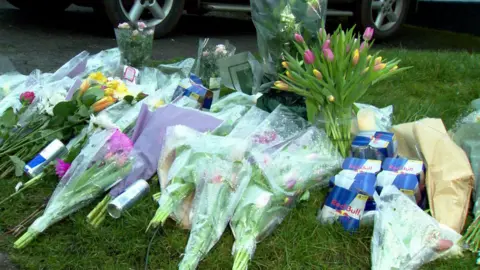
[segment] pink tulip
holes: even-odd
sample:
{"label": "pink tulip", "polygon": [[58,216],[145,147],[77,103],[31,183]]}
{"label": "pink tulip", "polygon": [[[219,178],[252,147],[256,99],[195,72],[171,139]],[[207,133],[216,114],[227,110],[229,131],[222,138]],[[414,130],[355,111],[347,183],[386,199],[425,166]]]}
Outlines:
{"label": "pink tulip", "polygon": [[323,43],[322,48],[323,49],[330,49],[330,45],[331,43],[330,39],[328,39]]}
{"label": "pink tulip", "polygon": [[325,57],[328,60],[326,61],[332,62],[334,59],[334,55],[331,49],[327,48],[328,49],[323,49],[323,53]]}
{"label": "pink tulip", "polygon": [[304,38],[302,37],[303,36],[297,33],[296,32],[294,36],[295,40],[299,43],[303,43],[304,42]]}
{"label": "pink tulip", "polygon": [[369,41],[372,39],[374,33],[374,29],[371,27],[367,27],[365,30],[364,34],[363,35],[364,40]]}
{"label": "pink tulip", "polygon": [[306,64],[313,64],[313,63],[315,59],[315,57],[312,51],[310,50],[306,50],[304,54],[304,60]]}
{"label": "pink tulip", "polygon": [[360,51],[361,52],[362,52],[364,48],[368,46],[366,43],[367,42],[362,42],[359,49]]}

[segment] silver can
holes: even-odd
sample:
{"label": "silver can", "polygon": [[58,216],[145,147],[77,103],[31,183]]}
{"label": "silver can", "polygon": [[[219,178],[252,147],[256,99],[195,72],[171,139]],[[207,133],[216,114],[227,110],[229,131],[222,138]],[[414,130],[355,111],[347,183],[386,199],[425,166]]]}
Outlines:
{"label": "silver can", "polygon": [[25,165],[24,169],[25,173],[31,177],[38,176],[50,162],[64,154],[68,151],[65,145],[60,141],[60,140],[56,139],[48,145],[38,154],[29,162]]}
{"label": "silver can", "polygon": [[149,184],[144,179],[139,179],[129,187],[121,194],[109,203],[107,207],[107,210],[110,216],[116,219],[120,217],[124,211],[128,209],[136,203],[140,199],[149,193]]}

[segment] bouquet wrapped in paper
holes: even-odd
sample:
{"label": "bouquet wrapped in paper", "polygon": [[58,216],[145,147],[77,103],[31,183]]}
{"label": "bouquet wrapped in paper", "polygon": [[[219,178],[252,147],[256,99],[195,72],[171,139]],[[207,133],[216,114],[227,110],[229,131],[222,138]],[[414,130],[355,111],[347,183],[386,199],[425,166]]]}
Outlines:
{"label": "bouquet wrapped in paper", "polygon": [[241,157],[240,151],[234,153],[235,158],[230,160],[218,155],[207,155],[196,163],[197,167],[196,170],[197,174],[195,184],[195,196],[193,200],[191,213],[192,219],[192,224],[190,234],[183,258],[179,265],[179,269],[184,270],[192,270],[196,268],[200,262],[218,241],[226,228],[240,200],[242,195],[249,183],[251,178],[251,168],[250,164],[246,159]]}
{"label": "bouquet wrapped in paper", "polygon": [[198,183],[206,172],[198,169],[198,164],[215,157],[219,160],[224,160],[231,163],[242,161],[248,149],[248,144],[245,140],[204,134],[194,130],[185,126],[175,126],[167,129],[165,142],[161,157],[160,156],[158,173],[162,190],[160,198],[158,199],[159,207],[149,226],[155,227],[163,223],[170,216],[182,224],[182,227],[189,228],[191,224],[189,212],[191,208],[192,198]]}
{"label": "bouquet wrapped in paper", "polygon": [[117,130],[104,130],[92,135],[85,146],[62,178],[50,199],[44,212],[14,244],[14,248],[23,248],[49,227],[59,221],[90,203],[119,181],[129,173],[133,163],[133,160],[130,154],[132,147],[131,141],[122,133]]}
{"label": "bouquet wrapped in paper", "polygon": [[328,177],[334,174],[334,170],[338,169],[341,165],[342,159],[324,131],[320,131],[314,127],[309,127],[304,134],[290,141],[282,147],[254,153],[255,166],[250,185],[247,189],[230,223],[235,239],[233,250],[234,260],[233,270],[247,269],[249,260],[253,257],[257,243],[266,238],[283,220],[293,207],[302,194],[315,186],[326,186],[328,182]]}
{"label": "bouquet wrapped in paper", "polygon": [[371,248],[372,270],[397,269],[419,269],[422,265],[444,256],[452,256],[461,255],[462,248],[455,244],[461,237],[458,233],[446,226],[439,223],[432,217],[427,214],[420,208],[409,198],[401,192],[395,186],[391,185],[384,188],[380,196],[375,195],[375,199],[377,206],[373,236],[371,243]]}

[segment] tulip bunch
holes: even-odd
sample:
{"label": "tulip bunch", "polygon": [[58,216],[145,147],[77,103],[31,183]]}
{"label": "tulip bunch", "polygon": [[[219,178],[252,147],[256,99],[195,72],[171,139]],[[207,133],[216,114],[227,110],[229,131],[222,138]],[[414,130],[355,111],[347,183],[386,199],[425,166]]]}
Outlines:
{"label": "tulip bunch", "polygon": [[385,61],[378,53],[368,54],[373,43],[373,28],[367,28],[364,33],[362,42],[360,36],[356,36],[353,28],[345,32],[340,27],[330,36],[324,29],[320,29],[318,36],[318,43],[309,46],[300,34],[294,34],[295,45],[299,53],[304,59],[300,61],[285,51],[285,60],[282,65],[286,70],[284,74],[280,74],[281,81],[275,82],[274,88],[281,90],[293,92],[305,98],[308,120],[316,125],[322,117],[328,135],[343,156],[348,156],[351,139],[350,133],[353,103],[363,96],[371,85],[408,68],[398,68],[399,59]]}

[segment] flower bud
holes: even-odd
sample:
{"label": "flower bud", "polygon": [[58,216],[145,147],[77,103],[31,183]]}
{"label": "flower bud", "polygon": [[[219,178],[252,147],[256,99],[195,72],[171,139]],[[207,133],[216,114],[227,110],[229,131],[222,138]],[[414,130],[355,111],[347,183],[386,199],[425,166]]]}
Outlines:
{"label": "flower bud", "polygon": [[282,62],[282,67],[286,69],[288,68],[288,63],[285,61]]}
{"label": "flower bud", "polygon": [[334,102],[335,101],[335,97],[333,95],[329,95],[327,98],[329,102]]}
{"label": "flower bud", "polygon": [[374,29],[371,27],[367,27],[365,30],[364,34],[363,35],[364,40],[369,41],[372,39],[374,33]]}
{"label": "flower bud", "polygon": [[34,92],[28,91],[24,92],[20,95],[20,100],[22,104],[30,105],[33,101],[35,99],[35,95]]}
{"label": "flower bud", "polygon": [[294,80],[293,76],[291,75],[290,71],[286,71],[286,75],[289,79]]}
{"label": "flower bud", "polygon": [[92,105],[94,112],[98,112],[101,111],[106,108],[115,103],[116,99],[110,96],[107,96],[99,100]]}
{"label": "flower bud", "polygon": [[322,80],[323,78],[322,74],[321,73],[321,72],[316,69],[314,69],[313,72],[314,75],[317,79]]}
{"label": "flower bud", "polygon": [[297,33],[295,33],[294,37],[296,41],[296,42],[301,43],[305,42],[304,41],[304,40],[303,36]]}
{"label": "flower bud", "polygon": [[315,57],[312,51],[310,50],[306,50],[304,54],[304,60],[306,64],[313,64],[313,63],[315,59]]}
{"label": "flower bud", "polygon": [[331,41],[332,40],[328,39],[323,43],[322,47],[322,51],[324,49],[331,49],[330,47]]}
{"label": "flower bud", "polygon": [[360,54],[359,56],[359,51],[360,50],[356,49],[353,54],[353,60],[352,58],[353,65],[357,65],[359,60]]}
{"label": "flower bud", "polygon": [[288,90],[288,86],[285,82],[281,81],[276,81],[274,84],[275,87],[280,90]]}
{"label": "flower bud", "polygon": [[334,55],[331,49],[327,48],[328,49],[323,49],[323,53],[325,57],[328,60],[326,61],[332,62],[334,59]]}
{"label": "flower bud", "polygon": [[387,65],[382,63],[374,66],[374,71],[379,71],[385,68],[386,66]]}
{"label": "flower bud", "polygon": [[382,57],[379,57],[375,58],[375,65],[381,64],[382,62]]}
{"label": "flower bud", "polygon": [[392,67],[390,71],[392,72],[398,69],[398,66],[396,65],[393,67]]}

